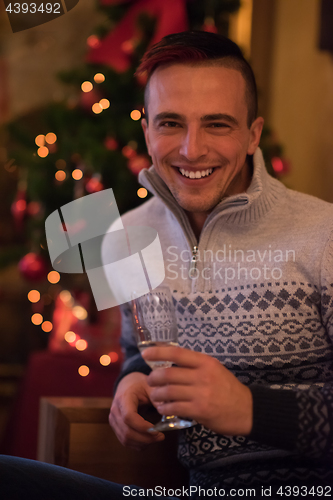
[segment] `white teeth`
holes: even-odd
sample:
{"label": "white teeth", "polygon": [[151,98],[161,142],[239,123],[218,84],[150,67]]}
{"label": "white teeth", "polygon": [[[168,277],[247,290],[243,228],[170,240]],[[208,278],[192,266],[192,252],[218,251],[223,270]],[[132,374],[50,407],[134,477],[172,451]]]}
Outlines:
{"label": "white teeth", "polygon": [[204,171],[195,171],[197,172],[192,171],[188,171],[184,169],[180,168],[179,169],[180,173],[184,176],[193,179],[199,179],[206,176],[210,175],[213,171],[213,168],[210,168]]}

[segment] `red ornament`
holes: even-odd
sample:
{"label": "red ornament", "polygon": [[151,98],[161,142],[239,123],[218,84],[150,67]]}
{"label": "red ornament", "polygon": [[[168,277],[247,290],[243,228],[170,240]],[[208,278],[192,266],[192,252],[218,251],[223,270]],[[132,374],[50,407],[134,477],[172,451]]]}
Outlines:
{"label": "red ornament", "polygon": [[284,158],[278,157],[276,156],[271,159],[271,162],[274,172],[279,176],[287,174],[290,170],[291,166],[290,161]]}
{"label": "red ornament", "polygon": [[101,181],[101,177],[100,174],[96,174],[87,182],[85,187],[87,192],[89,193],[93,193],[98,192],[104,189],[104,186]]}
{"label": "red ornament", "polygon": [[26,190],[24,189],[19,189],[17,192],[15,199],[11,206],[11,211],[16,225],[19,230],[20,228],[21,230],[23,221],[26,215],[27,209],[26,194]]}
{"label": "red ornament", "polygon": [[47,271],[47,266],[45,261],[43,257],[33,252],[30,252],[22,258],[19,262],[18,267],[20,272],[25,279],[33,281],[39,281],[46,277]]}
{"label": "red ornament", "polygon": [[146,155],[137,155],[133,158],[130,158],[128,162],[128,167],[134,175],[138,175],[141,170],[145,168],[149,168],[151,165],[151,163],[149,159]]}
{"label": "red ornament", "polygon": [[109,150],[116,150],[118,147],[118,142],[112,137],[107,137],[104,142],[104,146]]}

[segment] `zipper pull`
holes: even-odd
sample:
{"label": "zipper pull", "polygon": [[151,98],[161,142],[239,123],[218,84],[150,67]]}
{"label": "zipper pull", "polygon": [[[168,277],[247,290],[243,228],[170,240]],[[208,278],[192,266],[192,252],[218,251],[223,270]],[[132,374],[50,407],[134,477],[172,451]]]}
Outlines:
{"label": "zipper pull", "polygon": [[190,265],[189,275],[190,279],[194,279],[197,277],[196,272],[196,265],[198,258],[197,260],[198,247],[196,246],[194,246],[192,252],[192,257]]}

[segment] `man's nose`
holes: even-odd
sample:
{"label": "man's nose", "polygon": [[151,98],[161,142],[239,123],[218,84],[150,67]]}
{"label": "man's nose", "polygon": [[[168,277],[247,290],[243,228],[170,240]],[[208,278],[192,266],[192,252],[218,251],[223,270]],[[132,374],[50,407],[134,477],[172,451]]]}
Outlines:
{"label": "man's nose", "polygon": [[188,161],[194,161],[201,157],[206,155],[208,151],[207,145],[206,145],[203,131],[194,127],[189,127],[186,131],[183,136],[179,151],[180,155],[184,156]]}

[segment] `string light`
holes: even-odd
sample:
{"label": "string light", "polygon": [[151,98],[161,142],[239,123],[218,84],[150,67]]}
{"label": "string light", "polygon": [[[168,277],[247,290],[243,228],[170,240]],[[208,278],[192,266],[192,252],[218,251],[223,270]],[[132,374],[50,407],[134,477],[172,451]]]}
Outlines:
{"label": "string light", "polygon": [[58,170],[55,174],[55,177],[57,181],[61,182],[65,180],[66,178],[66,172],[62,170]]}
{"label": "string light", "polygon": [[92,111],[96,114],[102,113],[103,109],[100,103],[94,103],[92,107]]}
{"label": "string light", "polygon": [[73,307],[72,311],[75,317],[79,319],[79,320],[83,320],[87,318],[88,315],[86,310],[84,307],[80,306],[77,306]]}
{"label": "string light", "polygon": [[45,136],[41,134],[39,135],[35,138],[35,142],[37,146],[42,147],[45,145]]}
{"label": "string light", "polygon": [[90,371],[89,367],[85,365],[81,365],[78,370],[79,375],[84,377],[88,375]]}
{"label": "string light", "polygon": [[79,180],[83,177],[83,173],[81,169],[75,169],[74,171],[73,169],[72,176],[74,180]]}
{"label": "string light", "polygon": [[36,290],[31,290],[28,294],[28,300],[33,303],[37,303],[40,299],[40,292]]}
{"label": "string light", "polygon": [[141,112],[138,110],[134,110],[130,113],[130,118],[131,116],[132,120],[136,121],[140,119],[141,117]]}
{"label": "string light", "polygon": [[101,83],[105,81],[105,76],[101,73],[96,73],[94,77],[94,81],[97,83]]}
{"label": "string light", "polygon": [[42,330],[47,333],[51,331],[53,328],[53,324],[49,321],[44,321],[41,326]]}
{"label": "string light", "polygon": [[100,100],[99,105],[103,108],[101,109],[106,109],[110,107],[110,101],[108,99],[104,98]]}
{"label": "string light", "polygon": [[55,284],[59,282],[60,280],[60,274],[56,271],[50,271],[47,276],[48,281],[53,284]]}
{"label": "string light", "polygon": [[138,197],[141,198],[145,198],[148,194],[147,190],[144,188],[139,188],[137,192]]}
{"label": "string light", "polygon": [[111,363],[111,359],[109,355],[102,355],[99,360],[101,365],[106,366],[107,366]]}
{"label": "string light", "polygon": [[41,147],[37,150],[38,157],[39,156],[43,158],[45,158],[49,153],[49,149],[45,146]]}
{"label": "string light", "polygon": [[76,334],[72,331],[67,331],[64,337],[66,342],[71,343],[75,342],[76,340]]}
{"label": "string light", "polygon": [[83,339],[81,339],[76,342],[75,346],[77,350],[81,351],[85,350],[88,346],[88,343]]}
{"label": "string light", "polygon": [[39,313],[36,313],[32,315],[31,320],[34,325],[38,325],[42,324],[43,320],[43,316]]}
{"label": "string light", "polygon": [[60,299],[67,305],[72,306],[74,301],[72,296],[70,292],[67,290],[62,290],[59,295]]}
{"label": "string light", "polygon": [[57,135],[51,132],[49,133],[45,136],[45,141],[49,144],[54,144],[57,140]]}
{"label": "string light", "polygon": [[81,86],[81,90],[86,93],[89,92],[93,89],[93,84],[91,82],[87,81],[83,82]]}

